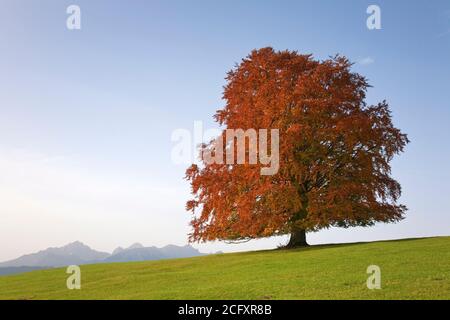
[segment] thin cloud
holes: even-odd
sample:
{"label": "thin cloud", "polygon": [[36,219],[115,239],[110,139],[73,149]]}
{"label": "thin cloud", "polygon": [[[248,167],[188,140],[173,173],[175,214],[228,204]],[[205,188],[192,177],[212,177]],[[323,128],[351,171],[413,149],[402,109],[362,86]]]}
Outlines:
{"label": "thin cloud", "polygon": [[360,59],[358,62],[358,64],[363,65],[369,65],[374,63],[375,62],[373,58],[369,57],[367,57]]}
{"label": "thin cloud", "polygon": [[447,30],[437,35],[436,37],[439,38],[447,36],[450,34],[450,29]]}

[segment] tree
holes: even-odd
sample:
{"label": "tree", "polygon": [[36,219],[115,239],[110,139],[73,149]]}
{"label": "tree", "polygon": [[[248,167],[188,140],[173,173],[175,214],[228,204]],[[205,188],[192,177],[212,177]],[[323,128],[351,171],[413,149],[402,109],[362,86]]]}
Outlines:
{"label": "tree", "polygon": [[[227,74],[223,97],[226,102],[226,106],[214,115],[218,123],[228,129],[279,129],[279,170],[275,175],[265,176],[260,174],[261,164],[249,164],[203,163],[199,166],[194,164],[187,169],[186,178],[191,184],[193,197],[185,206],[192,214],[190,241],[202,241],[219,240],[240,241],[277,235],[291,234],[287,247],[306,246],[306,232],[332,227],[370,226],[378,222],[396,222],[402,219],[407,209],[397,202],[401,192],[401,185],[391,177],[390,162],[395,154],[402,152],[409,141],[406,135],[393,126],[388,104],[384,101],[375,105],[367,105],[365,101],[366,91],[370,86],[364,77],[351,71],[352,64],[344,56],[336,56],[323,61],[314,60],[311,55],[302,55],[294,51],[274,51],[271,47],[253,51]],[[202,152],[216,148],[217,139],[201,147]]]}

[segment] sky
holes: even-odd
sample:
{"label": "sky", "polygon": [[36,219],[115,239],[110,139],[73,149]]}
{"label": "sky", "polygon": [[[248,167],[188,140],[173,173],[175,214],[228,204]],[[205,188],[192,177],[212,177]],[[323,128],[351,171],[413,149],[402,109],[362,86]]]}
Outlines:
{"label": "sky", "polygon": [[[403,194],[400,201],[409,208],[406,219],[396,224],[380,224],[370,228],[330,229],[308,234],[310,244],[365,241],[411,237],[450,235],[450,169],[450,61],[450,1],[255,1],[184,1],[44,0],[40,1],[0,0],[0,262],[52,246],[60,246],[78,240],[98,250],[108,251],[137,242],[147,245],[187,244],[190,215],[184,208],[190,190],[188,182],[183,179],[186,165],[173,163],[171,153],[174,146],[171,136],[176,129],[193,130],[194,121],[202,121],[206,128],[217,127],[212,117],[216,110],[223,107],[222,93],[226,73],[253,49],[270,46],[278,50],[296,50],[322,60],[339,53],[355,62],[353,70],[366,76],[373,87],[368,91],[367,102],[372,104],[386,99],[391,106],[394,124],[407,134],[411,141],[405,152],[392,162],[393,176],[402,184]],[[270,249],[286,242],[286,237],[275,237],[238,245],[215,242],[193,245],[204,252]],[[81,30],[68,30],[66,8],[73,3],[81,8]],[[377,4],[381,11],[381,29],[369,30],[366,25],[368,5]]]}

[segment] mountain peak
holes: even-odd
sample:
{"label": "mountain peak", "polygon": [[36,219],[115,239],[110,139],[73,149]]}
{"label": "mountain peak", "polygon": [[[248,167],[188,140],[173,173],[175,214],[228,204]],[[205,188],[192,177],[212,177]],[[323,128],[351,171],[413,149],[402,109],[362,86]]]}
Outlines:
{"label": "mountain peak", "polygon": [[125,248],[123,248],[120,246],[115,249],[114,250],[112,253],[112,255],[119,253],[125,250],[123,249]]}
{"label": "mountain peak", "polygon": [[139,243],[136,243],[132,244],[132,245],[127,248],[129,249],[134,249],[141,248],[145,247],[141,244]]}
{"label": "mountain peak", "polygon": [[69,248],[77,248],[86,247],[88,246],[83,243],[79,241],[75,241],[73,242],[68,244],[62,247]]}

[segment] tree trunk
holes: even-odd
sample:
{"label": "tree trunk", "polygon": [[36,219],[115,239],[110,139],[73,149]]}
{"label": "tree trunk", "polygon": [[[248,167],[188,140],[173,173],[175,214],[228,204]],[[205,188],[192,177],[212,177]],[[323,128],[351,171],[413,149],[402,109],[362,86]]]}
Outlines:
{"label": "tree trunk", "polygon": [[305,247],[309,245],[308,244],[306,241],[306,234],[305,230],[299,229],[293,229],[291,233],[289,242],[286,247],[289,248],[301,247]]}

